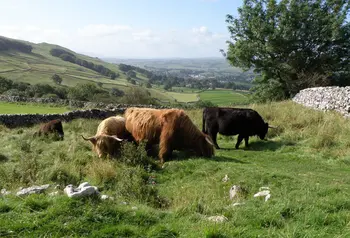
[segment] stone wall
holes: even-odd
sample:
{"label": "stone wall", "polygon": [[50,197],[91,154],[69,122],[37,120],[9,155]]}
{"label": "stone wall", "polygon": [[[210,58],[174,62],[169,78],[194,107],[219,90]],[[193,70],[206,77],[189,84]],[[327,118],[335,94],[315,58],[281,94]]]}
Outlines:
{"label": "stone wall", "polygon": [[13,102],[15,103],[20,102],[29,103],[50,104],[54,104],[58,106],[68,106],[74,108],[88,109],[91,108],[107,108],[124,107],[128,107],[128,105],[124,104],[107,104],[98,102],[94,102],[80,101],[64,99],[50,98],[31,98],[19,96],[12,96],[0,95],[0,101]]}
{"label": "stone wall", "polygon": [[339,112],[346,117],[350,117],[350,87],[341,87],[333,86],[331,87],[320,87],[308,88],[300,91],[293,99],[294,102],[301,104],[305,106],[324,111],[334,110]]}
{"label": "stone wall", "polygon": [[[0,124],[4,125],[9,128],[24,127],[30,126],[41,123],[47,122],[54,119],[60,119],[65,122],[68,122],[78,118],[93,119],[104,119],[108,117],[123,113],[126,109],[125,105],[121,105],[117,104],[114,108],[108,109],[100,109],[78,110],[72,111],[61,114],[0,114]],[[143,105],[130,105],[127,107],[134,107],[132,106],[140,107],[163,108],[167,108],[163,106]]]}

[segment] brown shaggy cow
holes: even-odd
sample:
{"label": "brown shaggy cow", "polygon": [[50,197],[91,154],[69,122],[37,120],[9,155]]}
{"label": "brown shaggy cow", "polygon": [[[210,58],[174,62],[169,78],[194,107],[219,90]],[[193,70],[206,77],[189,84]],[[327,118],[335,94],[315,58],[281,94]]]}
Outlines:
{"label": "brown shaggy cow", "polygon": [[158,155],[161,163],[163,164],[165,160],[171,156],[173,150],[191,150],[195,152],[195,155],[199,156],[210,157],[214,155],[214,150],[213,143],[210,137],[200,131],[193,123],[183,110],[177,109],[161,109],[141,108],[131,107],[126,110],[124,114],[126,121],[125,127],[132,135],[136,142],[146,141],[146,150],[149,151],[154,144],[159,144],[159,151]]}
{"label": "brown shaggy cow", "polygon": [[120,151],[120,147],[123,140],[132,141],[132,138],[129,132],[125,128],[125,118],[120,116],[113,116],[103,120],[99,125],[96,132],[95,136],[87,138],[83,136],[81,137],[85,140],[89,140],[92,144],[92,148],[97,154],[100,158],[108,155],[112,157],[117,156]]}
{"label": "brown shaggy cow", "polygon": [[41,125],[38,131],[34,133],[34,136],[38,136],[52,134],[57,134],[62,141],[64,138],[64,133],[61,120],[57,119],[56,120],[52,120],[48,122]]}

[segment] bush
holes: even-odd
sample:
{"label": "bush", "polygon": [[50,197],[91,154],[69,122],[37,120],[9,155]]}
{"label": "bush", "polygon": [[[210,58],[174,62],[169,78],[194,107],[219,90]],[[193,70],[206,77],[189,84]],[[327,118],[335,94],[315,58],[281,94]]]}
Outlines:
{"label": "bush", "polygon": [[212,103],[214,102],[208,101],[204,101],[201,100],[197,101],[194,105],[194,107],[200,108],[209,107],[215,107],[219,105]]}
{"label": "bush", "polygon": [[124,97],[123,98],[124,103],[129,104],[155,104],[155,103],[154,99],[150,96],[148,91],[144,89],[137,87],[130,87],[126,92]]}

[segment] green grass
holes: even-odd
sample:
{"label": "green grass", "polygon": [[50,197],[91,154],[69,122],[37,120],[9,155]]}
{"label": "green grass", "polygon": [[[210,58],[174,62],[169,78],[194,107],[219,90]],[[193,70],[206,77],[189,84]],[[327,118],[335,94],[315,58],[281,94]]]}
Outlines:
{"label": "green grass", "polygon": [[166,93],[175,99],[179,102],[191,102],[198,101],[198,94],[192,93],[186,93],[172,92],[168,92]]}
{"label": "green grass", "polygon": [[248,101],[248,97],[241,92],[229,90],[217,89],[215,90],[207,90],[199,93],[200,99],[204,101],[210,101],[220,106],[225,106],[241,104],[246,104]]}
{"label": "green grass", "polygon": [[[280,128],[269,131],[267,141],[251,138],[249,148],[245,147],[243,142],[238,150],[233,149],[237,138],[219,136],[218,144],[224,149],[216,151],[216,156],[210,159],[189,157],[177,152],[172,160],[166,162],[162,170],[145,170],[135,164],[128,165],[118,160],[98,159],[92,151],[89,143],[81,139],[80,135],[90,136],[95,133],[99,120],[76,120],[64,124],[65,141],[57,141],[32,137],[33,132],[39,127],[11,129],[0,127],[0,143],[2,147],[0,154],[0,187],[16,192],[18,187],[45,183],[65,185],[71,183],[75,185],[84,180],[99,187],[103,194],[111,195],[116,199],[108,201],[102,201],[92,198],[80,200],[69,199],[63,194],[53,197],[43,194],[20,198],[10,195],[0,198],[0,235],[18,237],[42,237],[46,236],[59,237],[81,236],[104,237],[350,237],[350,204],[349,200],[350,166],[350,121],[335,113],[315,111],[290,102],[283,102],[263,105],[249,105],[260,113],[265,120]],[[146,158],[142,150],[133,149],[130,145],[121,159],[130,158],[142,161]],[[272,196],[268,202],[252,197],[262,185],[270,187]],[[232,185],[241,185],[246,191],[238,200],[229,201],[229,190]],[[201,128],[201,110],[186,111],[198,127]],[[218,224],[208,221],[207,216],[224,215],[229,219],[226,223]],[[153,185],[147,182],[151,174],[157,184]],[[227,174],[231,180],[225,183],[221,179]],[[235,202],[245,202],[240,206],[229,206]]]}
{"label": "green grass", "polygon": [[34,113],[44,114],[63,113],[69,111],[69,109],[65,107],[52,106],[40,104],[22,103],[21,103],[0,102],[0,114],[36,114]]}

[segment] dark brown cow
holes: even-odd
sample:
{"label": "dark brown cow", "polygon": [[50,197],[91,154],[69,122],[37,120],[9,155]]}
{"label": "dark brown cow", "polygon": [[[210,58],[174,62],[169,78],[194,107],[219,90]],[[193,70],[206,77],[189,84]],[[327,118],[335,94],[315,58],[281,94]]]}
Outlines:
{"label": "dark brown cow", "polygon": [[37,135],[39,136],[44,135],[46,136],[50,134],[57,134],[62,141],[64,138],[64,133],[61,120],[57,119],[56,120],[52,120],[48,122],[41,125],[39,131],[38,131],[34,134],[35,136]]}

